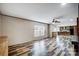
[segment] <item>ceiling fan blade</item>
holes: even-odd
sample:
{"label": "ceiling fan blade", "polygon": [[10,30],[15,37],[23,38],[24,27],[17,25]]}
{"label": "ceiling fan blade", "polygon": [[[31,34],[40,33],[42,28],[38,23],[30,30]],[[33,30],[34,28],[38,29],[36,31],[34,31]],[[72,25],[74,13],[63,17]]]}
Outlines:
{"label": "ceiling fan blade", "polygon": [[54,19],[60,19],[64,18],[65,15],[61,15],[63,16],[54,17]]}
{"label": "ceiling fan blade", "polygon": [[57,23],[60,23],[60,21],[57,21]]}
{"label": "ceiling fan blade", "polygon": [[60,17],[56,18],[55,17],[52,21],[53,24],[57,23],[61,23],[60,22],[58,19],[62,18]]}
{"label": "ceiling fan blade", "polygon": [[55,23],[60,23],[60,21],[55,21]]}

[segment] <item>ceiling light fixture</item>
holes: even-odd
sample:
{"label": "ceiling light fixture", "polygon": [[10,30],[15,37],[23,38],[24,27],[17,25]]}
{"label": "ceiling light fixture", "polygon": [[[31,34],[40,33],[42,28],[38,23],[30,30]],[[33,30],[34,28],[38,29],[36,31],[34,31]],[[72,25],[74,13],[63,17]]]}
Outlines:
{"label": "ceiling light fixture", "polygon": [[61,3],[61,5],[66,5],[68,3]]}

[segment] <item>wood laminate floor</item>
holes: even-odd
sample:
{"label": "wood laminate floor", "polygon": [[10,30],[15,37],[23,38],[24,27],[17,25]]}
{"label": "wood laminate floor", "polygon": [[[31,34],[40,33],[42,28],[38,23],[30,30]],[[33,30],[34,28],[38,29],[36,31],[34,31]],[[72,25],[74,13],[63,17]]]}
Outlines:
{"label": "wood laminate floor", "polygon": [[57,38],[50,38],[42,40],[36,41],[32,43],[32,46],[28,47],[29,51],[25,53],[21,54],[21,56],[74,56],[75,55],[74,51],[74,47],[71,43],[71,38],[69,37],[63,37],[59,36],[61,37],[57,36]]}

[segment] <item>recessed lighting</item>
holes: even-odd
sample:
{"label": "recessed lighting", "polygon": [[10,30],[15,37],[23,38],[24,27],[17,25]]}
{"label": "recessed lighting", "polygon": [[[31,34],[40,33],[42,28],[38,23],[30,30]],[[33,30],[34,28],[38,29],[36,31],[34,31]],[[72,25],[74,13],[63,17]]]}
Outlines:
{"label": "recessed lighting", "polygon": [[73,22],[73,19],[70,19],[71,22]]}
{"label": "recessed lighting", "polygon": [[66,5],[68,3],[61,3],[61,5]]}

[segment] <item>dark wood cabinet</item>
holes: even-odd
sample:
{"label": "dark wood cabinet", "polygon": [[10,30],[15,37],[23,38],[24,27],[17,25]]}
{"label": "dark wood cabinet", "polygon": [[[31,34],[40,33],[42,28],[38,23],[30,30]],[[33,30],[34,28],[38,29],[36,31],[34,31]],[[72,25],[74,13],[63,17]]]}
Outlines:
{"label": "dark wood cabinet", "polygon": [[77,18],[77,30],[78,42],[79,40],[79,18]]}
{"label": "dark wood cabinet", "polygon": [[74,35],[74,27],[76,26],[70,26],[70,35]]}

